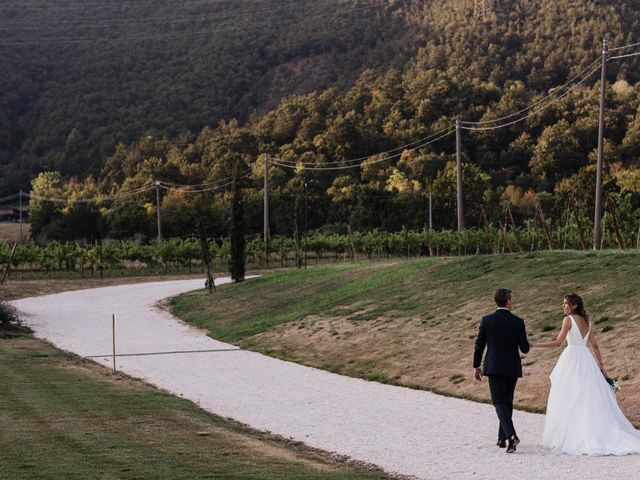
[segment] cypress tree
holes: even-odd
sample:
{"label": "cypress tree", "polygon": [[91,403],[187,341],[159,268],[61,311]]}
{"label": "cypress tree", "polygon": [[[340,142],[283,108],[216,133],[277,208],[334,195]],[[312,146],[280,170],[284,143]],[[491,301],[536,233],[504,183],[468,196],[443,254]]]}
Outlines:
{"label": "cypress tree", "polygon": [[240,282],[244,280],[245,274],[245,225],[243,207],[242,195],[240,183],[240,168],[239,163],[236,163],[233,173],[232,192],[232,206],[230,236],[230,255],[229,266],[231,277],[234,282]]}

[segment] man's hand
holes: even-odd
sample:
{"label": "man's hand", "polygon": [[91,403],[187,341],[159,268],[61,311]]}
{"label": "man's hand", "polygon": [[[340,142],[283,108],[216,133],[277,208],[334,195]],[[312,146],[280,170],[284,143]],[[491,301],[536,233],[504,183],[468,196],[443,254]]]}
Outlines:
{"label": "man's hand", "polygon": [[480,382],[481,382],[482,374],[481,368],[477,367],[479,368],[475,368],[474,375],[475,379]]}

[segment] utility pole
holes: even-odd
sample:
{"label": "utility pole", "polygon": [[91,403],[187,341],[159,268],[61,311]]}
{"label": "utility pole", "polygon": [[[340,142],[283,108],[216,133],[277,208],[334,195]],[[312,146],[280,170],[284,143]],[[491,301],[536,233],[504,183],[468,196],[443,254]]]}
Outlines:
{"label": "utility pole", "polygon": [[305,271],[307,268],[307,253],[308,231],[308,199],[307,182],[305,177],[304,182],[304,196],[305,204],[304,227],[305,232],[304,251],[304,265]]}
{"label": "utility pole", "polygon": [[462,176],[461,151],[461,129],[460,120],[456,118],[456,156],[457,178],[457,231],[464,231],[464,217],[463,212],[464,208],[463,203]]}
{"label": "utility pole", "polygon": [[607,39],[603,39],[602,48],[601,86],[600,93],[599,125],[598,132],[597,169],[595,200],[594,225],[593,250],[599,250],[601,243],[601,224],[602,202],[602,186],[603,164],[603,146],[604,124],[605,93],[606,81],[606,66],[608,51]]}
{"label": "utility pole", "polygon": [[159,242],[162,240],[161,225],[160,201],[160,181],[156,180],[155,182],[156,190],[156,199],[157,221],[157,238]]}
{"label": "utility pole", "polygon": [[263,238],[265,245],[265,261],[268,266],[268,256],[269,252],[268,247],[268,243],[270,238],[269,221],[269,154],[264,154],[264,207],[263,230]]}
{"label": "utility pole", "polygon": [[22,197],[23,193],[21,189],[20,188],[19,195],[19,232],[18,243],[22,243],[23,239],[23,222],[22,201]]}
{"label": "utility pole", "polygon": [[433,227],[432,226],[432,193],[430,189],[429,192],[428,202],[429,206],[429,227],[430,231]]}

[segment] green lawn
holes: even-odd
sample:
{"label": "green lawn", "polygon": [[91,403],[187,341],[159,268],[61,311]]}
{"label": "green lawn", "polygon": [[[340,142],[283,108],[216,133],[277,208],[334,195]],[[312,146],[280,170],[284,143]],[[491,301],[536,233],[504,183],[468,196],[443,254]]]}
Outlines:
{"label": "green lawn", "polygon": [[28,336],[0,338],[0,478],[9,480],[62,479],[206,479],[378,479],[389,478],[380,472],[338,461],[329,455],[239,425],[204,412],[192,403],[161,392],[145,384],[60,351]]}
{"label": "green lawn", "polygon": [[[239,284],[225,285],[213,296],[203,292],[185,294],[171,301],[174,313],[185,320],[206,329],[212,337],[281,358],[352,376],[424,389],[481,401],[489,400],[486,385],[479,385],[471,379],[471,357],[480,317],[494,310],[493,293],[496,287],[508,287],[514,291],[514,312],[525,319],[530,338],[534,340],[551,340],[557,335],[563,316],[561,308],[563,294],[575,292],[583,296],[593,321],[593,331],[601,345],[607,369],[624,383],[618,399],[631,421],[640,424],[640,313],[638,297],[640,290],[640,255],[636,252],[591,252],[559,251],[505,255],[491,255],[448,258],[428,258],[410,261],[376,262],[276,272]],[[534,350],[524,358],[525,377],[519,384],[516,400],[520,408],[544,412],[548,387],[548,377],[561,349]]]}

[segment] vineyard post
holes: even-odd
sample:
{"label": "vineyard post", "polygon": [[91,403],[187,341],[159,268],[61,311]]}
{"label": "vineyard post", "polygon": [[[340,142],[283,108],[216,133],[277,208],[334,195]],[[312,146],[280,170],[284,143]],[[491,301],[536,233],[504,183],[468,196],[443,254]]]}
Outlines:
{"label": "vineyard post", "polygon": [[570,211],[570,207],[568,204],[565,218],[564,237],[563,246],[563,250],[566,249],[568,235],[569,227]]}
{"label": "vineyard post", "polygon": [[618,244],[621,250],[625,250],[625,244],[620,232],[618,226],[617,218],[611,201],[609,196],[606,192],[605,195],[606,207],[612,219],[612,223]]}
{"label": "vineyard post", "polygon": [[9,256],[0,284],[4,283],[8,275],[10,267],[17,245],[17,243],[14,243]]}
{"label": "vineyard post", "polygon": [[606,79],[606,66],[608,51],[607,39],[603,39],[602,46],[602,58],[599,113],[598,132],[597,157],[596,188],[595,197],[594,227],[593,250],[602,249],[602,244],[601,218],[602,212],[602,192],[603,148],[604,122],[605,95]]}
{"label": "vineyard post", "polygon": [[352,232],[351,225],[347,223],[347,230],[352,252],[352,257],[353,261],[356,261],[356,252],[352,236]]}
{"label": "vineyard post", "polygon": [[540,204],[536,196],[536,208],[542,225],[547,238],[549,250],[553,250],[552,241],[549,231],[547,227],[544,215]]}
{"label": "vineyard post", "polygon": [[519,251],[522,252],[522,249],[519,236],[513,216],[510,207],[507,207],[507,211],[510,223],[514,232],[514,234],[517,246]]}
{"label": "vineyard post", "polygon": [[497,248],[495,244],[494,243],[491,229],[489,223],[485,208],[482,205],[481,209],[482,217],[484,222],[485,230],[487,233],[493,255],[497,253]]}
{"label": "vineyard post", "polygon": [[583,230],[576,204],[572,196],[570,203],[573,210],[574,216],[576,220],[576,224],[580,238],[581,244],[583,250],[587,250],[587,244],[585,239]]}
{"label": "vineyard post", "polygon": [[500,221],[499,222],[499,226],[502,232],[504,241],[509,253],[513,253],[512,248],[508,239],[508,238],[505,225]]}

